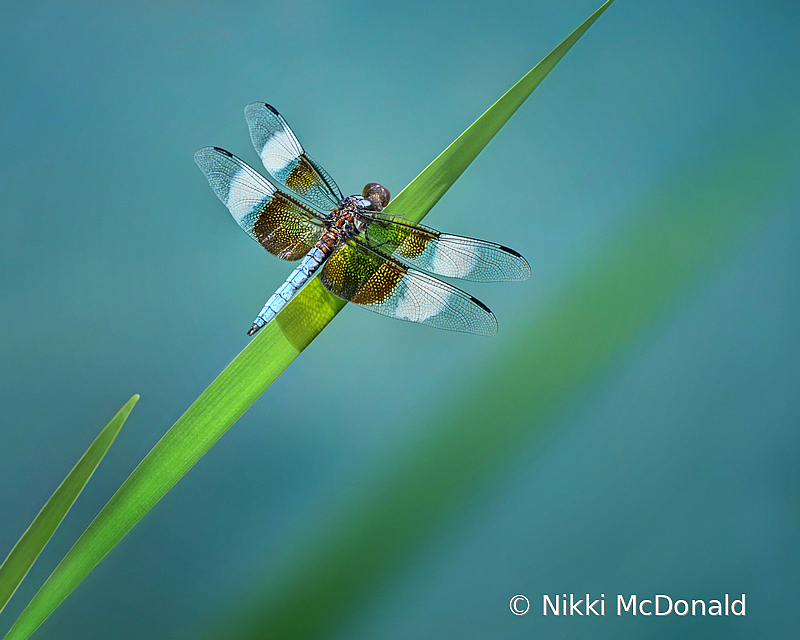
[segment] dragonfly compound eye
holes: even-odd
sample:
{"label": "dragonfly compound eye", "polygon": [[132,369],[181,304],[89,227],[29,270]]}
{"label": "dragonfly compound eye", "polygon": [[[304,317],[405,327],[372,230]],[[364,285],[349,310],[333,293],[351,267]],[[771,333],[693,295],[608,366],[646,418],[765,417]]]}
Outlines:
{"label": "dragonfly compound eye", "polygon": [[372,183],[368,183],[364,188],[362,194],[364,198],[370,200],[375,208],[379,210],[387,206],[390,199],[390,191],[378,183]]}

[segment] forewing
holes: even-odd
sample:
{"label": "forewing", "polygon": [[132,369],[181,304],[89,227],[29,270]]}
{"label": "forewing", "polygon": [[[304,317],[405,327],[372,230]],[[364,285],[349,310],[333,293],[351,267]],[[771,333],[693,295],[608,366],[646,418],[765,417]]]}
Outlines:
{"label": "forewing", "polygon": [[390,217],[382,214],[374,216],[364,235],[365,241],[376,250],[399,259],[409,265],[437,275],[473,281],[491,282],[496,281],[519,281],[527,279],[531,273],[530,267],[525,259],[513,249],[491,242],[438,232],[434,229],[394,216]]}
{"label": "forewing", "polygon": [[475,298],[456,288],[431,276],[407,267],[398,261],[375,252],[356,240],[338,247],[324,265],[320,277],[321,283],[331,292],[339,297],[381,314],[442,329],[485,335],[494,334],[497,330],[496,319],[489,309]]}
{"label": "forewing", "polygon": [[252,168],[231,153],[217,147],[207,147],[197,151],[194,156],[196,162],[207,178],[213,190],[230,212],[238,224],[254,239],[273,255],[288,260],[298,260],[307,253],[323,233],[320,214],[279,190]]}
{"label": "forewing", "polygon": [[252,103],[244,109],[253,144],[269,174],[279,183],[324,211],[329,211],[339,205],[343,197],[339,188],[327,172],[307,155],[302,146],[284,119],[273,107],[264,103]]}

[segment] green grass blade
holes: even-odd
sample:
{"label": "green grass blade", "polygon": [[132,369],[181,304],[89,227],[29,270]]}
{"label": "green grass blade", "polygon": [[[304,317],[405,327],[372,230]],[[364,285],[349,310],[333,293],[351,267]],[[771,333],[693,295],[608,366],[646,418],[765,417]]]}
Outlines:
{"label": "green grass blade", "polygon": [[666,177],[629,213],[627,229],[617,240],[589,261],[547,308],[521,323],[510,351],[486,366],[451,403],[443,399],[420,432],[427,434],[387,473],[372,476],[358,495],[333,505],[314,527],[307,527],[288,553],[283,548],[280,567],[264,577],[264,585],[242,585],[250,604],[220,629],[217,639],[349,637],[348,623],[370,609],[371,597],[395,589],[397,575],[404,576],[442,540],[432,540],[455,519],[462,522],[476,495],[545,428],[554,413],[586,394],[586,387],[682,295],[730,255],[746,239],[797,198],[800,169],[800,135],[794,103],[764,109],[762,92],[754,92],[746,112],[727,119],[718,130],[698,140],[700,152]]}
{"label": "green grass blade", "polygon": [[0,567],[0,613],[26,575],[37,558],[52,536],[115,440],[126,420],[139,398],[135,394],[117,413],[99,434],[61,484],[51,496],[28,528],[16,544]]}
{"label": "green grass blade", "polygon": [[415,221],[420,221],[447,191],[545,77],[585,32],[614,1],[608,0],[499,99],[463,133],[452,143],[402,191],[388,204],[386,211],[401,215]]}
{"label": "green grass blade", "polygon": [[[235,422],[336,315],[346,303],[327,292],[315,277],[251,342],[211,384],[152,449],[96,517],[23,612],[7,635],[7,640],[27,638],[147,512],[153,507]],[[420,220],[455,181],[544,77],[613,0],[609,0],[548,56],[502,97],[401,192],[390,206],[390,211],[400,212],[414,220]]]}

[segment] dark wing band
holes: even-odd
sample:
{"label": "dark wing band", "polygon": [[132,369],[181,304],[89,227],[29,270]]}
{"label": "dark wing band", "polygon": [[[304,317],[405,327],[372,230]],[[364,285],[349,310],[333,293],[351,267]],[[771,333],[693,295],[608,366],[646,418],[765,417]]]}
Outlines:
{"label": "dark wing band", "polygon": [[398,217],[385,214],[375,214],[363,235],[365,241],[375,250],[398,259],[414,267],[437,275],[473,281],[491,282],[496,281],[521,281],[530,277],[531,271],[527,261],[516,251],[495,243],[454,235],[441,233],[433,229]]}
{"label": "dark wing band", "polygon": [[320,277],[321,283],[333,294],[377,313],[442,329],[484,335],[494,334],[497,330],[497,322],[490,310],[478,300],[462,291],[427,274],[408,268],[398,261],[375,252],[355,239],[338,247],[324,265]]}
{"label": "dark wing band", "polygon": [[323,233],[322,216],[291,196],[277,189],[261,175],[233,154],[217,147],[207,147],[196,151],[194,159],[205,175],[215,193],[226,206],[237,223],[254,239],[273,255],[286,260],[297,260],[304,256],[313,246]]}

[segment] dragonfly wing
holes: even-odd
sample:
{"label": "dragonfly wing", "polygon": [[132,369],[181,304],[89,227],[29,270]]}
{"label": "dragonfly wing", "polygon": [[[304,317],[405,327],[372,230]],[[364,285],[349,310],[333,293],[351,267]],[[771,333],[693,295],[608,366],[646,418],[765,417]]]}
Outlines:
{"label": "dragonfly wing", "polygon": [[437,275],[475,281],[491,282],[498,281],[519,281],[527,279],[532,274],[526,259],[512,249],[495,243],[454,235],[441,233],[431,228],[411,222],[400,217],[377,214],[373,218],[364,235],[364,241],[376,250],[396,258],[414,267]]}
{"label": "dragonfly wing", "polygon": [[465,292],[422,272],[410,269],[398,261],[378,253],[354,239],[336,249],[324,265],[320,277],[321,283],[331,292],[339,297],[381,314],[442,329],[485,335],[497,333],[497,323],[495,317],[485,305]]}
{"label": "dragonfly wing", "polygon": [[238,224],[254,239],[273,255],[288,260],[297,260],[306,255],[323,233],[322,215],[291,196],[279,190],[252,168],[231,153],[217,147],[207,147],[196,151],[194,159],[205,175],[215,193],[226,206]]}
{"label": "dragonfly wing", "polygon": [[307,155],[302,146],[282,116],[270,105],[263,103],[252,103],[244,109],[253,144],[266,169],[276,181],[324,211],[329,211],[338,206],[343,198],[341,191],[327,172]]}

